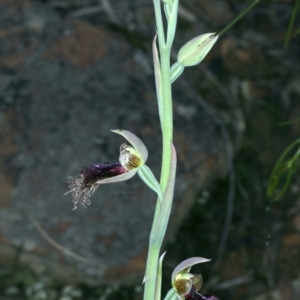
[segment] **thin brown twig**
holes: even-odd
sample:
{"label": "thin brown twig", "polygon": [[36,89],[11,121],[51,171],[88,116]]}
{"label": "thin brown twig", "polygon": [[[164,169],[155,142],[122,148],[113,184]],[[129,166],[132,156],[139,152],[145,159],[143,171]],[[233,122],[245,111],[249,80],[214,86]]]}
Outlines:
{"label": "thin brown twig", "polygon": [[54,247],[58,250],[66,254],[67,255],[76,259],[83,262],[93,264],[99,264],[99,262],[88,259],[73,252],[63,247],[51,238],[40,225],[32,214],[28,212],[28,216],[31,221],[35,227],[45,240],[46,240]]}

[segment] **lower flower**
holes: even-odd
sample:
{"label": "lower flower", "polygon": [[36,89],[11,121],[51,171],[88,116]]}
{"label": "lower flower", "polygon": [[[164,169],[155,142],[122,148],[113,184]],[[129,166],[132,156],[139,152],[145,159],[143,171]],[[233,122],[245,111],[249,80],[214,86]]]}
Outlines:
{"label": "lower flower", "polygon": [[217,296],[211,295],[212,296],[202,294],[198,291],[202,288],[203,279],[201,274],[194,274],[190,273],[190,270],[193,265],[209,261],[210,260],[205,258],[199,257],[193,257],[188,259],[187,259],[180,263],[174,270],[172,274],[171,281],[173,287],[176,292],[176,296],[177,300],[187,299],[188,300],[218,300]]}

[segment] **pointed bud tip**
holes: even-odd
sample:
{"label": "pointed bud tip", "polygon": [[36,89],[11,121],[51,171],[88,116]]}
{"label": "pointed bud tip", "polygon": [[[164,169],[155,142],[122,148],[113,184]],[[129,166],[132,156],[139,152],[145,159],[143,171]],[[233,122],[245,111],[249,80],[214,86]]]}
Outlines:
{"label": "pointed bud tip", "polygon": [[183,46],[181,48],[179,51],[177,59],[180,64],[185,67],[193,66],[199,64],[205,57],[217,40],[219,36],[215,33],[207,33],[198,36],[194,38],[188,42]]}
{"label": "pointed bud tip", "polygon": [[115,130],[110,130],[115,133],[119,133],[122,132],[122,129],[113,129]]}

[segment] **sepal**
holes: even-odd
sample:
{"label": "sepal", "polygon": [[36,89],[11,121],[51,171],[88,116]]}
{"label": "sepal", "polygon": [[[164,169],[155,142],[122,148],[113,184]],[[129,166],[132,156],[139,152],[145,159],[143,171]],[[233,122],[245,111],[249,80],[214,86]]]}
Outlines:
{"label": "sepal", "polygon": [[142,165],[138,170],[138,174],[140,177],[149,188],[156,192],[160,200],[160,203],[163,199],[163,195],[160,184],[159,183],[156,179],[150,168],[146,165]]}
{"label": "sepal", "polygon": [[113,132],[122,135],[134,148],[137,154],[138,153],[140,156],[143,164],[144,163],[145,163],[148,157],[148,153],[147,149],[144,144],[137,136],[130,132],[126,130],[121,129],[117,129],[115,130],[110,130]]}

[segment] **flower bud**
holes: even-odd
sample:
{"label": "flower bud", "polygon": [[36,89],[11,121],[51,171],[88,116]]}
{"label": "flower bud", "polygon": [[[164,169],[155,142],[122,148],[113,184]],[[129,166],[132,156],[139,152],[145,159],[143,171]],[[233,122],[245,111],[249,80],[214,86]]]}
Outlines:
{"label": "flower bud", "polygon": [[185,67],[193,66],[198,64],[203,60],[214,44],[217,40],[219,36],[214,33],[207,33],[196,37],[188,42],[183,46],[181,48],[179,51],[177,59],[178,63],[182,64]]}

